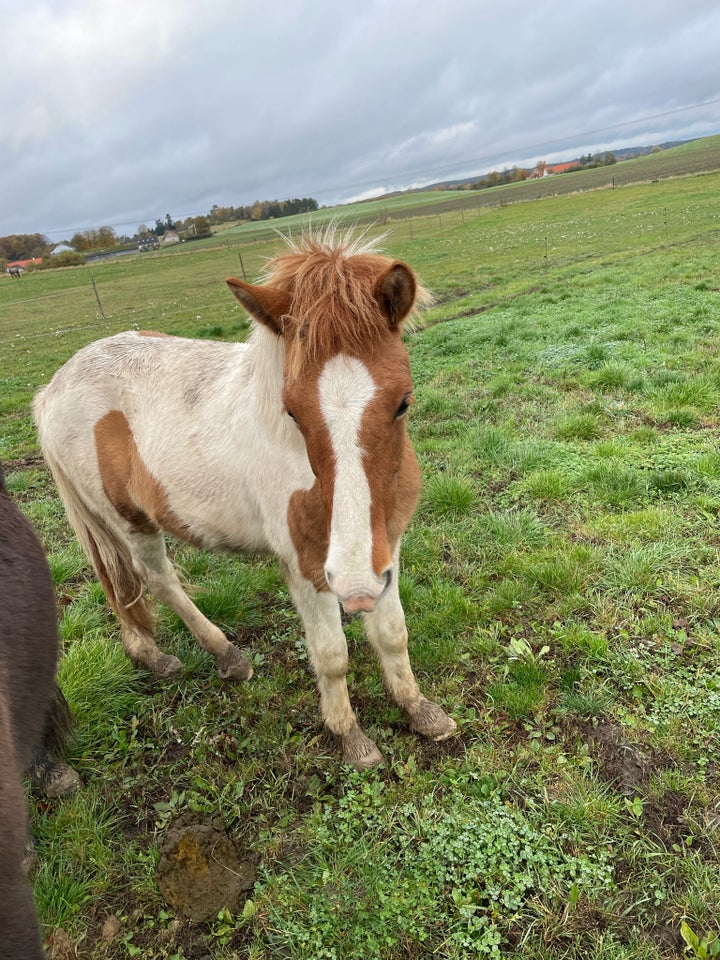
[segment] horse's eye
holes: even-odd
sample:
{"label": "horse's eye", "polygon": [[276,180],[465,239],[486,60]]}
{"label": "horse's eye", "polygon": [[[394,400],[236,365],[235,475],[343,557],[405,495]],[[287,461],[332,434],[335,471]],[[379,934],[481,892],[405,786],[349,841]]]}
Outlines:
{"label": "horse's eye", "polygon": [[410,397],[404,397],[397,410],[395,416],[396,419],[400,419],[406,414],[408,409],[410,405]]}
{"label": "horse's eye", "polygon": [[296,423],[297,423],[297,419],[293,412],[289,409],[287,409],[286,412],[289,417]]}

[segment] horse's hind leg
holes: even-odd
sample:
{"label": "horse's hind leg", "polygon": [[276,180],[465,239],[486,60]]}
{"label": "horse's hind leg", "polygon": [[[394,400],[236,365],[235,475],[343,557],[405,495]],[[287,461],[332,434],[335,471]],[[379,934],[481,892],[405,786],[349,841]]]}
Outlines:
{"label": "horse's hind leg", "polygon": [[135,664],[146,667],[159,678],[169,677],[182,669],[182,663],[177,657],[164,653],[154,641],[152,608],[145,594],[146,585],[134,561],[132,546],[135,534],[128,535],[105,524],[92,529],[87,526],[75,526],[76,531],[86,546],[109,602],[120,622],[122,641],[126,654]]}
{"label": "horse's hind leg", "polygon": [[142,569],[148,587],[156,598],[171,608],[183,621],[201,646],[216,659],[219,676],[224,679],[249,679],[253,673],[252,666],[238,648],[231,643],[220,629],[204,616],[183,590],[175,570],[167,557],[163,534],[133,534],[130,544],[135,562]]}

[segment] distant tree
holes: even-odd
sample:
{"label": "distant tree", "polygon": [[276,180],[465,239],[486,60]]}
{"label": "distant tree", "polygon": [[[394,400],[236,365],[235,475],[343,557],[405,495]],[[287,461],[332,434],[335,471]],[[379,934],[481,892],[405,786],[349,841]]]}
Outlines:
{"label": "distant tree", "polygon": [[74,249],[74,250],[80,252],[87,252],[90,248],[89,241],[85,232],[82,233],[78,232],[71,237],[70,244]]}
{"label": "distant tree", "polygon": [[115,246],[117,239],[114,228],[108,226],[104,226],[97,229],[89,229],[76,233],[71,239],[70,244],[77,252],[84,253],[94,250],[103,250]]}
{"label": "distant tree", "polygon": [[191,218],[190,231],[192,234],[194,229],[194,236],[198,238],[198,239],[212,236],[211,224],[209,218],[204,216],[200,216]]}
{"label": "distant tree", "polygon": [[99,228],[97,232],[98,236],[98,244],[100,248],[106,249],[115,246],[117,242],[117,237],[114,228],[109,226],[104,226]]}
{"label": "distant tree", "polygon": [[23,260],[45,256],[49,252],[50,246],[48,238],[40,233],[31,234],[11,235],[0,237],[0,257],[8,261]]}

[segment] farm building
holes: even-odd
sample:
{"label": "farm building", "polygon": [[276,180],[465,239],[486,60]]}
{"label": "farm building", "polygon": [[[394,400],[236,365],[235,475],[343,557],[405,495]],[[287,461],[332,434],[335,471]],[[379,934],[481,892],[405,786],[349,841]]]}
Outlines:
{"label": "farm building", "polygon": [[18,271],[23,272],[27,269],[29,265],[37,265],[42,263],[43,258],[31,258],[31,259],[11,261],[6,264],[5,271],[7,273],[16,272]]}

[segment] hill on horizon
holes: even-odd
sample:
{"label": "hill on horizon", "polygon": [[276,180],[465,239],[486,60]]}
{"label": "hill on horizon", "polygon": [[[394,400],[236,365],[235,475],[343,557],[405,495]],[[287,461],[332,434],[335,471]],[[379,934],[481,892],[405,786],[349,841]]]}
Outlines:
{"label": "hill on horizon", "polygon": [[[507,165],[475,173],[460,178],[439,180],[420,187],[415,187],[389,192],[373,199],[380,199],[403,195],[409,193],[443,190],[456,190],[481,179],[494,171],[503,171],[515,169],[515,166]],[[647,145],[635,145],[607,151],[599,151],[593,156],[601,156],[605,154],[613,154],[617,163],[653,154],[659,148],[662,152],[706,140],[712,139],[712,137],[704,137],[685,140],[673,140]],[[559,163],[580,163],[582,155],[577,157],[562,161],[546,160],[547,165],[552,167]],[[525,169],[530,170],[535,167],[516,165],[518,169]]]}

